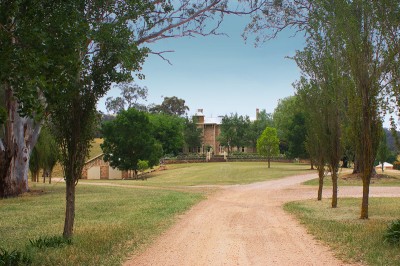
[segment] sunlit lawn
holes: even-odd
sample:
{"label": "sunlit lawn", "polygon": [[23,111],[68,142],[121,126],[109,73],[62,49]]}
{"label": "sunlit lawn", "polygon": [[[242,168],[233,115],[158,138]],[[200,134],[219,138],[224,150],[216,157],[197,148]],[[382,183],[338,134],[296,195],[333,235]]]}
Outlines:
{"label": "sunlit lawn", "polygon": [[360,209],[361,199],[347,199],[341,198],[337,209],[330,208],[330,200],[320,202],[313,200],[288,203],[284,208],[297,216],[300,220],[316,238],[329,244],[334,252],[347,261],[358,262],[368,265],[400,265],[400,245],[394,246],[384,242],[383,236],[389,222],[396,219],[400,219],[400,198],[371,198],[369,208],[370,220],[364,220],[357,219],[360,214]]}
{"label": "sunlit lawn", "polygon": [[73,245],[60,248],[29,249],[29,239],[36,239],[40,237],[62,235],[65,206],[65,187],[64,183],[51,184],[31,184],[31,188],[35,191],[44,191],[44,194],[23,196],[17,198],[0,200],[0,247],[10,251],[16,249],[22,251],[29,250],[33,257],[33,265],[120,265],[130,253],[139,249],[164,230],[176,219],[176,215],[183,212],[203,198],[203,194],[163,190],[159,190],[90,186],[77,185],[75,228]]}
{"label": "sunlit lawn", "polygon": [[187,164],[177,164],[167,165],[165,170],[153,172],[146,175],[147,180],[83,180],[80,182],[107,182],[112,183],[145,186],[170,187],[181,186],[216,185],[223,185],[244,184],[262,181],[275,179],[287,176],[311,173],[316,173],[310,170],[310,166],[306,164],[282,163],[271,163],[271,168],[267,168],[267,163],[263,162],[225,162],[223,163],[209,163]]}

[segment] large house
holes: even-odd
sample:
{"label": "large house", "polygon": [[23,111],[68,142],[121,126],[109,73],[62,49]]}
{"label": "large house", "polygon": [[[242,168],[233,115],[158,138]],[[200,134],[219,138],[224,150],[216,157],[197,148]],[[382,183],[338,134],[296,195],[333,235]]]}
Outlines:
{"label": "large house", "polygon": [[[203,142],[202,147],[198,147],[197,152],[200,153],[205,153],[210,150],[216,155],[220,155],[225,154],[223,153],[229,149],[226,147],[222,146],[218,140],[218,136],[220,135],[221,131],[221,127],[223,116],[213,117],[205,117],[203,113],[203,109],[198,109],[194,115],[193,120],[197,122],[197,126],[203,129]],[[232,151],[246,152],[251,153],[256,151],[251,147],[240,147],[238,151],[236,147],[231,147]],[[256,120],[259,114],[259,109],[256,109]]]}

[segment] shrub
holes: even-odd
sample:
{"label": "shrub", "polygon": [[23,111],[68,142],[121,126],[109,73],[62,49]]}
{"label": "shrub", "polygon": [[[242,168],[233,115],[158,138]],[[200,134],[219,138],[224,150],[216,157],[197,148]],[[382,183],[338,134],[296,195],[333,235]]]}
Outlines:
{"label": "shrub", "polygon": [[30,256],[29,255],[16,250],[9,252],[1,248],[0,249],[0,266],[7,266],[30,265],[32,264],[32,260]]}
{"label": "shrub", "polygon": [[37,239],[31,240],[29,240],[31,246],[39,248],[54,248],[63,247],[64,245],[68,245],[72,244],[72,240],[61,236],[54,236],[50,237],[41,237]]}
{"label": "shrub", "polygon": [[389,224],[386,232],[384,236],[385,242],[387,242],[391,244],[399,244],[400,242],[400,220],[395,220]]}

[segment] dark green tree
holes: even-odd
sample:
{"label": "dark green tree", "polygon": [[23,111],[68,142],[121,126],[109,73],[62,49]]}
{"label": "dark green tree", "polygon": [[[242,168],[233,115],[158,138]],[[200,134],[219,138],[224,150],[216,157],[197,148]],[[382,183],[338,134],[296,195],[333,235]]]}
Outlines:
{"label": "dark green tree", "polygon": [[287,154],[289,158],[302,158],[304,159],[309,157],[308,153],[306,149],[306,133],[305,116],[303,112],[298,112],[294,114],[292,119],[292,123],[288,125],[288,132],[285,134],[287,139],[288,145],[288,154]]}
{"label": "dark green tree", "polygon": [[248,116],[240,116],[236,113],[229,116],[227,115],[223,117],[221,125],[221,131],[218,140],[221,145],[228,147],[228,152],[231,152],[232,147],[236,147],[239,152],[241,146],[242,147],[248,146],[250,142],[249,138],[248,131],[250,127],[250,120]]}
{"label": "dark green tree", "polygon": [[[289,150],[292,145],[293,150],[298,143],[291,143],[289,140],[289,136],[291,128],[296,126],[293,123],[295,115],[296,114],[301,112],[296,96],[290,96],[283,99],[280,99],[277,106],[274,111],[273,115],[273,119],[274,125],[277,130],[280,141],[280,152],[287,154],[290,158]],[[300,145],[304,147],[304,143],[305,139],[303,139],[303,144]],[[306,134],[302,133],[301,135],[303,136]]]}
{"label": "dark green tree", "polygon": [[184,146],[185,141],[184,136],[184,119],[180,117],[176,116],[167,115],[167,114],[160,113],[158,114],[150,114],[149,119],[152,126],[152,133],[151,133],[154,137],[162,146],[164,154],[171,154],[176,155],[181,152]]}
{"label": "dark green tree", "polygon": [[101,145],[104,155],[104,160],[109,162],[112,167],[127,171],[133,170],[136,178],[139,168],[138,161],[147,161],[149,167],[151,167],[158,164],[162,154],[162,146],[155,138],[152,133],[154,130],[147,114],[132,108],[125,111],[121,111],[117,116],[115,120],[104,123],[101,130],[105,141]]}
{"label": "dark green tree", "polygon": [[267,113],[265,109],[259,112],[258,116],[255,121],[250,122],[250,126],[248,129],[246,138],[248,139],[250,143],[253,148],[256,148],[258,138],[259,138],[266,127],[273,127],[273,121],[272,114]]}
{"label": "dark green tree", "polygon": [[198,127],[195,120],[191,120],[187,118],[185,119],[184,130],[184,138],[186,147],[189,149],[189,152],[197,152],[197,148],[202,146],[203,134],[203,133],[202,129]]}

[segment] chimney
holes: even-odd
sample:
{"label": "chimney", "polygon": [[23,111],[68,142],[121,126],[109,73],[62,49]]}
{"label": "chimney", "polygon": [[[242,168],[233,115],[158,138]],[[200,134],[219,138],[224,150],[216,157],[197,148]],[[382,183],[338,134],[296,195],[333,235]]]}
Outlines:
{"label": "chimney", "polygon": [[256,120],[260,119],[259,118],[259,108],[256,108]]}

